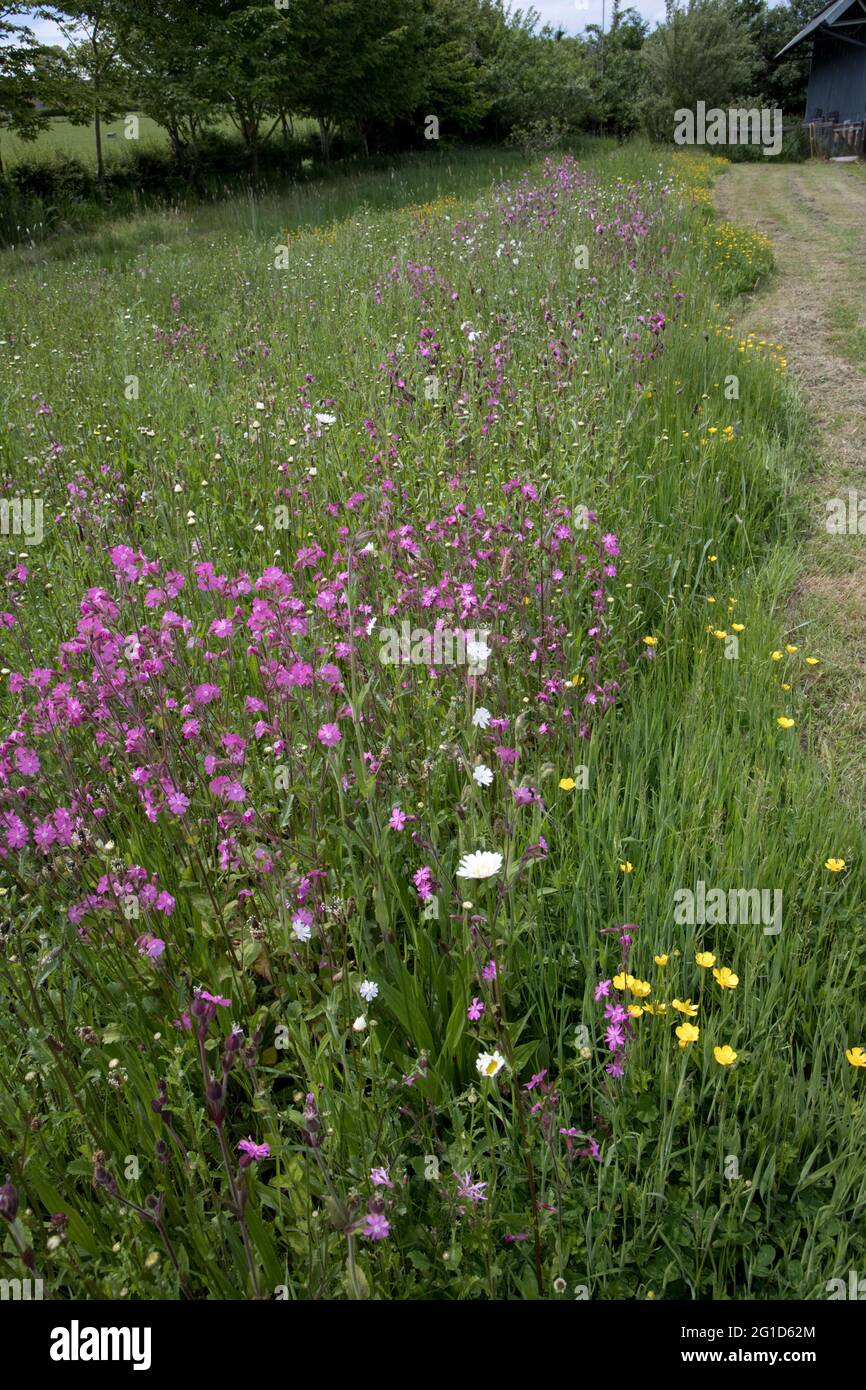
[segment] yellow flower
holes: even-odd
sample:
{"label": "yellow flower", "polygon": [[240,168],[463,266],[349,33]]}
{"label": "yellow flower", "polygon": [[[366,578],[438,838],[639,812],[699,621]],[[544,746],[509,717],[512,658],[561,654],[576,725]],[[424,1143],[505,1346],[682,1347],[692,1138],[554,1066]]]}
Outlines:
{"label": "yellow flower", "polygon": [[730,1066],[736,1061],[738,1054],[728,1045],[714,1047],[713,1052],[715,1060],[722,1066]]}
{"label": "yellow flower", "polygon": [[640,1005],[634,1004],[630,1004],[627,1008],[628,1014],[633,1018],[637,1018],[641,1016],[644,1010]]}
{"label": "yellow flower", "polygon": [[809,656],[805,658],[806,664],[812,666],[820,664],[819,659],[814,657]]}
{"label": "yellow flower", "polygon": [[707,597],[707,602],[711,604],[715,604],[716,600],[715,597]]}
{"label": "yellow flower", "polygon": [[693,1024],[687,1023],[683,1023],[674,1030],[679,1040],[679,1046],[683,1049],[698,1039],[699,1035],[699,1028]]}
{"label": "yellow flower", "polygon": [[795,722],[792,718],[785,716],[781,716],[776,721],[779,727],[787,730],[794,727]]}
{"label": "yellow flower", "polygon": [[612,982],[615,989],[622,991],[627,988],[632,977],[623,972],[613,977]]}
{"label": "yellow flower", "polygon": [[632,863],[628,861],[619,863],[619,870],[625,874],[631,874],[633,871],[633,867]]}
{"label": "yellow flower", "polygon": [[631,992],[640,998],[644,998],[651,993],[651,983],[637,979],[632,979],[629,985]]}
{"label": "yellow flower", "polygon": [[574,686],[578,686],[584,683],[584,677],[579,674],[575,674],[571,679],[571,684]]}
{"label": "yellow flower", "polygon": [[745,630],[745,625],[740,623],[732,623],[732,630],[738,633]]}
{"label": "yellow flower", "polygon": [[706,951],[696,953],[695,958],[695,963],[699,966],[705,968],[710,968],[714,966],[716,962],[716,956],[710,952]]}
{"label": "yellow flower", "polygon": [[717,555],[709,555],[707,558],[708,562],[713,563],[717,561]]}
{"label": "yellow flower", "polygon": [[667,1010],[667,1004],[665,1003],[659,1002],[655,1004],[647,1003],[643,1005],[643,1012],[651,1015],[664,1015]]}
{"label": "yellow flower", "polygon": [[780,688],[785,691],[790,691],[792,688],[790,683],[785,682],[780,682]]}
{"label": "yellow flower", "polygon": [[713,977],[722,989],[735,989],[739,983],[739,977],[731,971],[730,967],[721,967],[723,968],[713,970]]}
{"label": "yellow flower", "polygon": [[726,639],[728,634],[725,630],[718,629],[713,631],[713,635],[716,639],[721,640]]}
{"label": "yellow flower", "polygon": [[698,1006],[692,1003],[691,999],[682,1000],[675,998],[672,1002],[672,1007],[683,1014],[689,1017],[695,1017],[698,1012]]}
{"label": "yellow flower", "polygon": [[852,1066],[860,1068],[866,1067],[866,1051],[862,1046],[857,1046],[846,1050],[846,1058]]}
{"label": "yellow flower", "polygon": [[560,779],[559,784],[559,788],[565,791],[572,791],[576,784],[573,778],[568,777]]}
{"label": "yellow flower", "polygon": [[828,870],[833,873],[837,873],[843,870],[846,866],[846,861],[842,858],[828,858],[824,866]]}
{"label": "yellow flower", "polygon": [[787,653],[792,654],[798,651],[798,646],[791,644],[786,644],[785,649]]}
{"label": "yellow flower", "polygon": [[654,955],[654,961],[657,966],[666,966],[669,961],[669,955],[667,954]]}
{"label": "yellow flower", "polygon": [[782,651],[776,650],[771,653],[771,659],[774,661],[778,661],[782,659],[783,655]]}
{"label": "yellow flower", "polygon": [[657,645],[658,641],[658,638],[654,636],[644,636],[642,640],[644,644],[651,647]]}

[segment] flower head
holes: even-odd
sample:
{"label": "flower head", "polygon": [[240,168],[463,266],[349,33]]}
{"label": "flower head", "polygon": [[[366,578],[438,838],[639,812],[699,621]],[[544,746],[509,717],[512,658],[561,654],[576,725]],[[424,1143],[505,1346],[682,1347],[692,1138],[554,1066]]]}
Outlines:
{"label": "flower head", "polygon": [[475,880],[483,880],[491,877],[498,873],[502,866],[503,857],[499,852],[477,851],[462,856],[456,872],[457,877]]}

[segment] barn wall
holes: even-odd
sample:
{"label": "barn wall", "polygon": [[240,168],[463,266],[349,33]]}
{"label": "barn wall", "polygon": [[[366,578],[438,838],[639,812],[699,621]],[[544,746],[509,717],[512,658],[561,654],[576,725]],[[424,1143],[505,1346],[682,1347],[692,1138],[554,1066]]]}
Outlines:
{"label": "barn wall", "polygon": [[819,109],[826,120],[830,112],[838,111],[840,120],[862,121],[866,115],[866,50],[827,36],[820,36],[815,40],[807,96],[806,120],[817,119]]}

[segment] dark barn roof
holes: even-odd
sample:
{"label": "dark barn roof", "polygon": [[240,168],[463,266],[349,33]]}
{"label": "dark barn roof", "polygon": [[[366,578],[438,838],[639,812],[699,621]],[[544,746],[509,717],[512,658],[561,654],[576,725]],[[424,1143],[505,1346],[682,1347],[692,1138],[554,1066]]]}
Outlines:
{"label": "dark barn roof", "polygon": [[859,47],[866,47],[861,38],[855,38],[852,33],[846,31],[859,31],[861,26],[866,26],[866,6],[862,0],[834,0],[821,11],[776,55],[776,59],[781,58],[810,36],[832,31],[834,37],[842,39]]}

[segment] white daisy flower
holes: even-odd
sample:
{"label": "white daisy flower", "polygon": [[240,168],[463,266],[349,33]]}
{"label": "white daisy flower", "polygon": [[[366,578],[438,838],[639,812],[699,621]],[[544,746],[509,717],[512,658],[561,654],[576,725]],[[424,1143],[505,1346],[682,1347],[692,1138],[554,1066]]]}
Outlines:
{"label": "white daisy flower", "polygon": [[476,1069],[480,1075],[486,1078],[493,1078],[498,1075],[505,1065],[505,1059],[497,1049],[491,1053],[481,1052],[476,1061]]}
{"label": "white daisy flower", "polygon": [[327,426],[333,425],[336,421],[336,417],[327,413],[317,413],[315,418],[319,424]]}
{"label": "white daisy flower", "polygon": [[378,984],[373,981],[368,980],[364,980],[359,987],[359,993],[364,1000],[369,1003],[376,999],[379,993],[379,989]]}
{"label": "white daisy flower", "polygon": [[499,852],[478,851],[470,854],[463,855],[456,871],[457,877],[475,880],[483,880],[491,877],[498,873],[503,863],[503,857]]}
{"label": "white daisy flower", "polygon": [[478,786],[485,787],[490,786],[494,779],[493,770],[486,765],[482,764],[475,767],[473,771],[473,779]]}
{"label": "white daisy flower", "polygon": [[492,717],[490,710],[482,706],[476,709],[472,717],[473,726],[484,729],[487,728]]}

